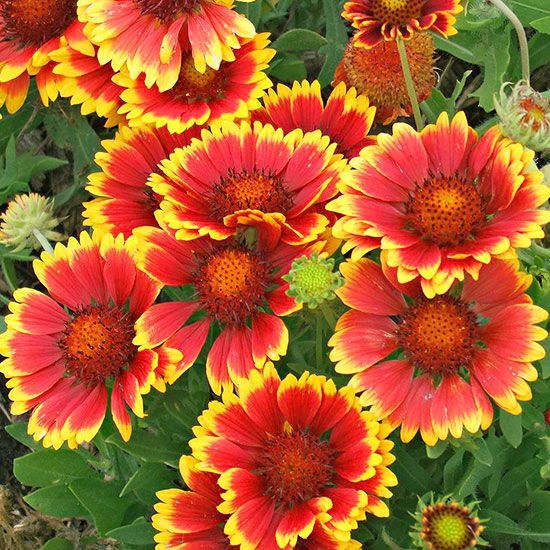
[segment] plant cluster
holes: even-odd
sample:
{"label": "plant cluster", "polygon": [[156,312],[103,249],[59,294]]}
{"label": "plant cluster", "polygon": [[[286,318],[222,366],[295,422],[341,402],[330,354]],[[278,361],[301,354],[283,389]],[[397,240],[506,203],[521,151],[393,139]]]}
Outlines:
{"label": "plant cluster", "polygon": [[[550,543],[549,361],[546,357],[550,279],[544,227],[550,220],[548,170],[542,168],[550,147],[549,53],[550,13],[545,0],[304,0],[0,0],[0,192],[0,264],[3,272],[0,365],[12,416],[24,416],[5,430],[31,451],[13,461],[18,482],[33,489],[24,500],[38,512],[62,518],[82,518],[123,549],[353,550],[363,548],[454,550],[485,546],[536,550]],[[43,545],[43,550],[74,548],[62,531]],[[80,546],[103,544],[87,532]]]}

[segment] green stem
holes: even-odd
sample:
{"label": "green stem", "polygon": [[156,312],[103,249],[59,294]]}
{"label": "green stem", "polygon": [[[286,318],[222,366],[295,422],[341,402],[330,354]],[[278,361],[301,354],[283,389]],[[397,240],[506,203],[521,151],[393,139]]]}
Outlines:
{"label": "green stem", "polygon": [[517,34],[520,48],[522,68],[522,78],[529,86],[530,76],[530,64],[528,42],[524,28],[521,22],[514,12],[501,0],[490,0],[510,21],[513,25]]}
{"label": "green stem", "polygon": [[322,368],[323,360],[323,315],[317,312],[316,319],[316,336],[315,340],[316,344],[315,346],[316,352],[316,370],[320,370]]}
{"label": "green stem", "polygon": [[416,92],[410,69],[404,41],[398,37],[397,40],[397,46],[402,67],[404,77],[408,94],[410,99],[415,121],[416,127],[418,131],[422,130],[424,126]]}
{"label": "green stem", "polygon": [[49,242],[46,238],[37,228],[33,229],[33,233],[36,238],[39,242],[43,249],[51,255],[53,256],[54,254],[54,250]]}

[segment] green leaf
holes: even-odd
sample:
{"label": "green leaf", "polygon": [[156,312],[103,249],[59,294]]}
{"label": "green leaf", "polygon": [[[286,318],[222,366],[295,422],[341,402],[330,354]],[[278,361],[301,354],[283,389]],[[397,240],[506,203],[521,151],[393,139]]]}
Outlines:
{"label": "green leaf", "polygon": [[174,442],[164,436],[141,430],[135,432],[129,442],[124,442],[117,433],[107,438],[106,442],[116,446],[126,452],[138,458],[147,462],[164,463],[172,466],[177,467],[182,452],[180,443]]}
{"label": "green leaf", "polygon": [[246,16],[254,25],[257,29],[259,23],[261,19],[262,9],[263,0],[253,0],[255,1],[245,3],[243,2],[238,2],[236,6],[236,11]]}
{"label": "green leaf", "polygon": [[512,415],[501,409],[499,420],[501,429],[505,438],[514,448],[518,448],[521,444],[523,438],[522,419],[522,415]]}
{"label": "green leaf", "polygon": [[69,486],[70,490],[76,497],[83,507],[89,512],[93,519],[98,532],[103,536],[108,532],[120,526],[124,518],[125,512],[132,503],[129,499],[119,497],[122,486],[117,482],[109,482],[96,479],[79,479],[72,482]]}
{"label": "green leaf", "polygon": [[492,466],[493,462],[493,457],[491,452],[484,439],[480,438],[473,442],[475,446],[472,450],[472,454],[479,463],[486,466]]}
{"label": "green leaf", "polygon": [[6,426],[5,427],[5,431],[13,438],[24,445],[32,449],[42,448],[41,444],[33,439],[27,432],[27,422],[19,422]]}
{"label": "green leaf", "polygon": [[114,539],[124,544],[137,545],[135,546],[153,545],[154,543],[153,538],[156,532],[148,521],[143,517],[137,519],[134,523],[117,528],[107,532],[106,536]]}
{"label": "green leaf", "polygon": [[[550,532],[548,529],[548,523],[547,521],[544,530],[540,532],[528,530],[522,527],[508,517],[500,513],[493,510],[484,510],[484,516],[488,519],[488,523],[486,527],[487,532],[492,532],[513,535],[523,538],[523,537],[540,542],[550,542]],[[548,511],[546,508],[546,521],[548,518],[547,513]]]}
{"label": "green leaf", "polygon": [[328,43],[326,39],[317,33],[307,29],[292,29],[281,35],[271,46],[280,52],[294,52],[317,51],[324,45]]}
{"label": "green leaf", "polygon": [[531,22],[531,26],[538,31],[545,34],[550,34],[550,16],[546,16],[539,19],[537,19]]}
{"label": "green leaf", "polygon": [[550,15],[550,7],[547,0],[505,0],[505,1],[518,17],[525,26],[529,26],[532,22]]}
{"label": "green leaf", "polygon": [[68,540],[64,538],[58,537],[54,537],[56,538],[51,539],[42,546],[40,550],[74,550],[73,544]]}
{"label": "green leaf", "polygon": [[493,95],[499,91],[505,79],[506,72],[510,63],[511,58],[509,53],[512,27],[507,25],[503,28],[498,29],[498,31],[485,29],[483,33],[480,33],[479,39],[474,49],[478,60],[478,64],[483,65],[483,83],[471,96],[479,98],[479,105],[487,112],[494,111]]}
{"label": "green leaf", "polygon": [[449,442],[447,440],[443,441],[438,441],[435,446],[430,446],[426,445],[426,453],[429,459],[434,460],[438,458],[445,452],[448,447]]}
{"label": "green leaf", "polygon": [[269,70],[269,74],[279,80],[286,82],[292,82],[295,80],[301,81],[307,77],[307,73],[304,62],[296,56],[289,54],[282,54],[276,57]]}
{"label": "green leaf", "polygon": [[84,517],[88,515],[88,511],[80,503],[66,485],[53,485],[55,486],[44,487],[25,496],[24,500],[37,511],[51,516],[60,517]]}
{"label": "green leaf", "polygon": [[474,50],[475,44],[472,40],[472,34],[464,32],[453,36],[448,39],[445,39],[437,35],[433,35],[435,45],[438,50],[442,50],[470,64],[477,64],[477,56]]}
{"label": "green leaf", "polygon": [[137,493],[143,493],[144,491],[155,492],[159,490],[170,488],[174,484],[174,480],[177,476],[175,472],[162,464],[147,462],[140,467],[128,481],[121,491],[120,496],[124,496],[133,491]]}
{"label": "green leaf", "polygon": [[392,468],[393,471],[410,492],[421,495],[429,491],[432,486],[432,479],[430,475],[408,451],[408,449],[402,448],[395,448],[397,459]]}
{"label": "green leaf", "polygon": [[525,518],[525,526],[530,532],[529,538],[530,538],[539,542],[550,542],[550,522],[548,521],[550,509],[550,491],[537,491],[533,493],[530,508]]}
{"label": "green leaf", "polygon": [[340,7],[339,3],[332,0],[323,0],[323,7],[326,24],[326,32],[325,34],[328,44],[323,48],[322,53],[326,54],[326,60],[319,74],[318,79],[322,87],[329,85],[333,79],[335,71],[342,58],[348,39],[347,28],[344,21],[340,15]]}
{"label": "green leaf", "polygon": [[41,487],[59,483],[67,483],[76,479],[88,477],[96,477],[99,475],[88,466],[84,459],[79,456],[75,451],[62,449],[58,450],[46,450],[30,453],[22,457],[16,458],[14,462],[14,474],[21,483],[28,486]]}

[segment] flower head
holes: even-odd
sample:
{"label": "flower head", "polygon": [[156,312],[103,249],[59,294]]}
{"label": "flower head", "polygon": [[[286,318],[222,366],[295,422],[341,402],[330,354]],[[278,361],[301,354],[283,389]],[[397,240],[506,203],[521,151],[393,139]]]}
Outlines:
{"label": "flower head", "polygon": [[516,260],[494,260],[482,270],[477,280],[467,278],[463,285],[456,285],[444,295],[429,300],[423,295],[418,280],[404,284],[397,283],[396,270],[388,267],[382,253],[383,268],[366,258],[339,266],[347,283],[336,292],[344,303],[353,309],[341,317],[329,345],[333,348],[330,357],[336,364],[336,372],[353,375],[350,384],[362,393],[362,404],[372,406],[372,411],[378,418],[388,418],[392,425],[401,425],[401,439],[408,443],[418,431],[429,446],[450,436],[460,438],[464,428],[471,433],[488,428],[492,421],[493,409],[488,396],[501,408],[512,414],[521,413],[520,401],[531,400],[532,393],[528,383],[537,379],[537,371],[531,363],[544,357],[544,349],[537,342],[546,338],[547,331],[536,325],[549,317],[545,310],[533,304],[526,292],[533,277],[517,271],[520,263]]}
{"label": "flower head", "polygon": [[252,371],[248,380],[242,380],[237,393],[224,392],[223,403],[213,401],[200,418],[190,444],[199,469],[219,475],[218,484],[224,491],[218,511],[229,515],[224,530],[231,543],[252,549],[297,547],[298,539],[307,539],[318,522],[339,540],[349,540],[349,535],[368,511],[385,517],[389,512],[386,505],[378,496],[391,497],[388,487],[397,484],[396,479],[387,466],[393,462],[392,443],[386,439],[388,427],[377,423],[368,412],[363,411],[350,388],[337,389],[333,382],[323,377],[304,373],[298,381],[292,374],[281,381],[272,365],[268,365],[261,371]]}
{"label": "flower head", "polygon": [[262,247],[257,243],[249,247],[241,239],[213,240],[207,237],[191,241],[176,240],[172,230],[144,227],[134,230],[140,241],[141,265],[146,272],[166,285],[187,288],[188,301],[166,302],[153,306],[138,320],[139,334],[133,342],[149,349],[161,344],[182,351],[184,357],[178,368],[165,379],[171,383],[194,364],[205,343],[211,327],[221,330],[207,354],[206,373],[210,384],[215,393],[220,394],[225,387],[230,388],[248,376],[252,370],[262,368],[268,359],[277,360],[286,353],[288,342],[288,330],[280,317],[298,310],[301,306],[285,294],[289,286],[280,278],[288,272],[295,257],[318,251],[322,244],[295,247],[281,243],[271,250]]}
{"label": "flower head", "polygon": [[504,135],[536,151],[543,151],[550,148],[550,101],[541,94],[532,89],[529,85],[523,82],[519,82],[512,87],[511,91],[506,93],[510,83],[506,83],[502,86],[498,101],[495,97],[495,107],[500,120],[500,128]]}
{"label": "flower head", "polygon": [[550,426],[550,409],[546,409],[544,413],[545,423],[546,421],[547,426]]}
{"label": "flower head", "polygon": [[114,76],[114,82],[126,89],[121,93],[121,98],[124,103],[119,112],[126,115],[131,126],[153,125],[159,128],[165,126],[173,133],[182,132],[192,126],[209,124],[247,118],[250,111],[260,107],[259,99],[265,90],[271,86],[271,82],[264,72],[275,53],[273,49],[266,48],[269,43],[267,32],[250,39],[241,40],[240,47],[236,50],[232,61],[223,61],[217,69],[208,67],[202,72],[198,71],[189,52],[183,52],[177,82],[167,90],[162,90],[155,84],[149,86],[144,76],[133,78],[130,72],[125,70]]}
{"label": "flower head", "polygon": [[6,210],[0,217],[0,243],[11,248],[16,252],[28,247],[38,250],[43,247],[36,237],[34,231],[39,231],[48,241],[58,241],[66,239],[65,235],[53,230],[59,225],[59,221],[55,216],[53,200],[42,196],[36,193],[32,193],[25,195],[18,195],[8,203]]}
{"label": "flower head", "polygon": [[[375,121],[382,124],[389,124],[400,116],[408,116],[413,113],[401,66],[399,55],[395,41],[383,41],[371,49],[359,48],[352,39],[347,46],[342,60],[336,70],[334,80],[335,84],[342,82],[356,88],[358,92],[368,97],[371,103],[376,109]],[[415,88],[419,101],[423,101],[430,96],[435,83],[433,38],[427,33],[415,35],[405,45]]]}
{"label": "flower head", "polygon": [[102,171],[89,175],[87,190],[97,198],[84,204],[84,224],[99,230],[114,234],[121,232],[128,238],[134,229],[141,226],[158,227],[154,212],[159,208],[161,198],[152,191],[147,182],[152,173],[159,172],[158,163],[169,156],[175,149],[188,145],[194,137],[200,137],[200,130],[193,128],[181,134],[170,134],[164,127],[158,130],[146,127],[131,129],[127,127],[121,127],[113,139],[103,141],[102,145],[105,150],[96,154],[95,161]]}
{"label": "flower head", "polygon": [[326,255],[319,255],[315,253],[310,258],[304,256],[294,261],[288,275],[283,276],[283,280],[289,283],[288,295],[295,298],[298,303],[305,303],[311,308],[315,308],[324,302],[332,300],[336,297],[335,291],[342,286],[344,281],[339,273],[334,271],[335,262],[333,258],[326,258]]}
{"label": "flower head", "polygon": [[[170,489],[157,492],[160,502],[155,505],[156,514],[152,518],[153,527],[160,532],[155,536],[156,550],[166,550],[182,545],[193,543],[210,550],[223,550],[239,548],[230,544],[229,536],[223,532],[229,515],[220,513],[217,508],[223,501],[222,495],[223,489],[218,485],[219,475],[200,470],[194,456],[182,456],[180,460],[180,474],[188,490]],[[316,522],[311,535],[306,539],[301,539],[296,548],[303,550],[356,550],[362,547],[354,541],[344,542],[337,540],[327,528]],[[270,541],[271,546],[265,546],[273,548],[274,541]],[[290,550],[290,546],[285,547]]]}
{"label": "flower head", "polygon": [[155,369],[161,377],[171,365],[181,359],[180,353],[166,348],[157,352],[148,349],[139,349],[132,341],[136,336],[135,321],[154,301],[161,287],[137,268],[135,262],[135,241],[107,235],[101,239],[98,234],[82,233],[79,241],[72,237],[66,246],[57,243],[54,255],[44,253],[34,264],[36,275],[50,295],[29,288],[17,289],[9,306],[11,313],[6,318],[7,331],[0,336],[0,353],[7,358],[0,364],[0,370],[8,379],[13,414],[22,414],[32,409],[27,430],[37,440],[43,440],[44,446],[58,448],[66,441],[73,448],[82,443],[91,441],[101,426],[106,412],[109,386],[113,388],[110,397],[110,407],[113,419],[124,440],[130,437],[132,426],[126,405],[138,416],[143,416],[143,396],[155,382]]}
{"label": "flower head", "polygon": [[311,83],[305,80],[301,83],[295,81],[291,89],[279,83],[276,90],[270,89],[263,98],[264,108],[252,112],[252,119],[282,129],[286,134],[297,128],[307,132],[319,130],[338,146],[335,152],[343,154],[347,159],[356,156],[363,147],[376,143],[376,137],[367,135],[371,128],[376,108],[369,106],[369,98],[361,95],[353,88],[347,89],[345,84],[341,84],[334,89],[325,103],[322,98],[321,87],[318,81]]}
{"label": "flower head", "polygon": [[468,125],[464,113],[458,113],[451,123],[444,112],[435,125],[429,125],[419,133],[407,125],[397,123],[393,127],[393,135],[378,134],[378,145],[364,149],[359,157],[350,161],[354,170],[343,174],[341,181],[341,195],[326,207],[344,215],[334,226],[333,232],[336,237],[345,239],[344,252],[353,249],[352,258],[356,259],[378,247],[385,251],[388,265],[398,269],[398,280],[403,283],[418,278],[427,297],[445,293],[456,279],[463,280],[466,272],[476,279],[482,266],[490,262],[492,258],[510,254],[513,248],[528,247],[533,239],[545,236],[541,226],[550,220],[550,211],[536,209],[550,197],[550,189],[541,184],[543,173],[531,167],[534,153],[507,139],[496,129],[491,129],[480,139]]}
{"label": "flower head", "polygon": [[398,38],[409,41],[415,33],[430,30],[446,38],[457,33],[453,25],[456,20],[455,16],[464,10],[459,0],[354,0],[345,3],[342,15],[346,20],[350,21],[356,30],[353,39],[358,46],[368,48],[375,46],[383,40],[388,41],[394,41]]}
{"label": "flower head", "polygon": [[252,127],[245,121],[239,125],[227,123],[210,131],[203,131],[201,140],[195,140],[190,146],[177,150],[160,165],[163,174],[154,174],[149,181],[153,191],[163,198],[160,205],[163,222],[176,232],[176,238],[186,240],[194,239],[207,235],[219,241],[230,238],[247,226],[256,227],[260,233],[260,240],[271,248],[281,241],[288,244],[299,245],[318,239],[330,222],[323,212],[325,203],[336,194],[336,187],[340,174],[346,168],[346,161],[334,153],[336,145],[318,131],[305,134],[299,129],[284,135],[282,130],[256,122]]}
{"label": "flower head", "polygon": [[52,71],[53,66],[51,54],[54,50],[67,43],[79,51],[86,52],[92,47],[84,37],[77,19],[77,0],[3,0],[0,4],[0,106],[5,104],[9,113],[16,112],[24,103],[29,87],[30,77],[35,75],[36,84],[42,100],[45,105],[57,98],[58,92],[58,80]]}
{"label": "flower head", "polygon": [[241,39],[249,39],[255,36],[255,29],[251,22],[234,10],[232,0],[146,0],[80,0],[78,4],[79,19],[86,23],[85,31],[90,40],[99,47],[98,56],[101,66],[109,62],[115,72],[126,66],[131,80],[136,80],[143,72],[145,85],[149,88],[155,83],[160,93],[175,87],[181,73],[195,67],[199,74],[209,75],[209,68],[217,70],[223,62],[233,62],[242,44]]}
{"label": "flower head", "polygon": [[415,532],[411,533],[415,546],[432,550],[464,550],[486,544],[480,536],[484,529],[476,512],[476,503],[467,506],[449,497],[434,501],[434,495],[430,494],[429,499],[420,499],[415,516],[417,521],[414,527]]}

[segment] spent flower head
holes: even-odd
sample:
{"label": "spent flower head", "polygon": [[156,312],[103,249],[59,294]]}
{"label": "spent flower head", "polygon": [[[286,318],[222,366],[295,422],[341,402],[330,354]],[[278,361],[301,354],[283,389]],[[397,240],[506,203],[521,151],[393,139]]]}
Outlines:
{"label": "spent flower head", "polygon": [[507,137],[524,145],[535,151],[543,151],[550,148],[550,101],[541,94],[532,89],[525,81],[519,81],[508,91],[511,83],[505,83],[501,88],[499,97],[494,100],[496,111],[499,117],[501,130]]}
{"label": "spent flower head", "polygon": [[335,262],[333,258],[327,258],[325,254],[319,255],[315,253],[309,258],[304,255],[294,261],[288,274],[281,278],[290,284],[286,295],[295,298],[297,302],[306,303],[309,307],[313,309],[325,302],[334,299],[336,296],[335,291],[342,286],[344,282],[343,278],[339,272],[334,272]]}
{"label": "spent flower head", "polygon": [[18,195],[8,203],[6,210],[0,217],[0,243],[11,248],[16,252],[28,247],[37,250],[42,247],[34,231],[41,233],[48,241],[60,241],[66,239],[64,235],[53,230],[61,222],[54,214],[54,203],[52,199],[44,197],[36,193]]}

